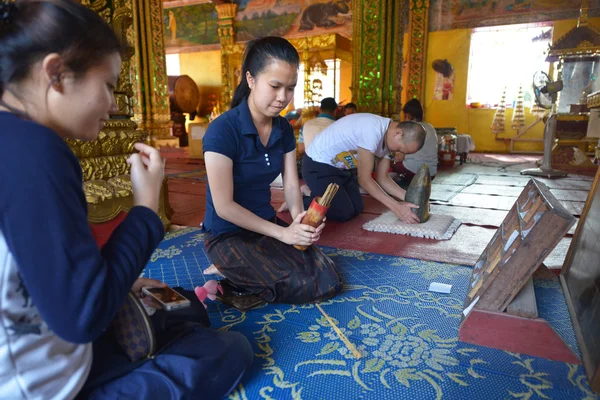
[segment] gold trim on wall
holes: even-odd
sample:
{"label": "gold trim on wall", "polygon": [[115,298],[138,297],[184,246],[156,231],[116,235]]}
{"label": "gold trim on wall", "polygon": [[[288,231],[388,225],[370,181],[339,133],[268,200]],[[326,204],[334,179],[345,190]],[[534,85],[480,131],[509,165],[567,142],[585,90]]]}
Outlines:
{"label": "gold trim on wall", "polygon": [[368,112],[398,118],[401,106],[400,101],[401,83],[403,33],[404,29],[402,16],[405,0],[352,0],[353,18],[352,60],[353,70],[352,88],[353,100],[357,105],[360,112]]}
{"label": "gold trim on wall", "polygon": [[178,138],[172,137],[170,132],[172,124],[170,115],[164,39],[163,6],[162,0],[146,0],[144,1],[136,1],[133,15],[134,29],[137,36],[135,51],[137,55],[134,67],[134,73],[136,78],[136,87],[134,91],[137,100],[134,104],[134,117],[140,128],[150,132],[150,142],[157,147],[161,145],[178,146]]}
{"label": "gold trim on wall", "polygon": [[596,108],[600,107],[600,91],[598,91],[588,95],[587,100],[587,104],[588,108]]}
{"label": "gold trim on wall", "polygon": [[429,0],[411,0],[409,19],[408,79],[407,94],[407,100],[415,98],[424,105],[426,77],[426,69],[428,34],[429,10]]}
{"label": "gold trim on wall", "polygon": [[221,102],[226,110],[228,109],[236,86],[236,78],[235,76],[237,61],[241,62],[241,57],[228,51],[235,44],[235,34],[234,21],[237,11],[237,4],[233,3],[228,3],[216,5],[218,17],[218,33],[222,49],[221,54]]}

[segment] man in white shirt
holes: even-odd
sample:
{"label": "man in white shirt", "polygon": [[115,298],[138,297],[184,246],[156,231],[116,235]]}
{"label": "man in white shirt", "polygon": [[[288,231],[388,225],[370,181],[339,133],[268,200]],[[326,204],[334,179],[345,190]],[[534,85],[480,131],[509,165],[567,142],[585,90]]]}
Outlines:
{"label": "man in white shirt", "polygon": [[[389,176],[390,160],[394,153],[412,154],[418,151],[423,145],[426,135],[425,129],[418,123],[410,121],[400,122],[368,113],[359,113],[346,116],[336,121],[316,136],[306,151],[303,161],[303,177],[311,192],[311,196],[322,196],[330,183],[338,183],[339,189],[331,204],[327,214],[328,220],[346,221],[360,214],[364,206],[359,187],[364,188],[368,193],[392,210],[398,218],[407,223],[419,223],[418,217],[410,209],[419,207],[403,201],[406,191],[398,186]],[[375,157],[379,158],[376,173],[376,181],[372,176]],[[305,209],[309,206],[313,198],[305,197]]]}
{"label": "man in white shirt", "polygon": [[438,158],[438,140],[435,128],[431,124],[422,122],[423,116],[423,111],[421,103],[416,99],[411,99],[403,106],[404,118],[405,121],[415,121],[421,123],[427,132],[425,142],[422,148],[416,153],[407,155],[399,154],[396,155],[395,162],[392,166],[394,172],[398,173],[398,177],[396,181],[401,187],[407,188],[415,174],[423,164],[427,163],[432,181],[435,177],[437,172]]}

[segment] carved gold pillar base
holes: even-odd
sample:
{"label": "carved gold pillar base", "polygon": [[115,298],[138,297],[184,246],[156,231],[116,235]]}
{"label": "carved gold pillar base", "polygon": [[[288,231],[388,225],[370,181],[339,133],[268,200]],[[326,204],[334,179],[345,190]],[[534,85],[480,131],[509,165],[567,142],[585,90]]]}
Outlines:
{"label": "carved gold pillar base", "polygon": [[150,138],[149,142],[151,146],[155,147],[155,148],[159,149],[163,147],[179,148],[179,138]]}
{"label": "carved gold pillar base", "polygon": [[165,147],[174,147],[179,148],[179,138],[170,135],[172,123],[174,122],[170,121],[163,122],[153,121],[148,121],[144,123],[141,123],[139,128],[149,133],[148,139],[148,143],[152,146],[156,148]]}

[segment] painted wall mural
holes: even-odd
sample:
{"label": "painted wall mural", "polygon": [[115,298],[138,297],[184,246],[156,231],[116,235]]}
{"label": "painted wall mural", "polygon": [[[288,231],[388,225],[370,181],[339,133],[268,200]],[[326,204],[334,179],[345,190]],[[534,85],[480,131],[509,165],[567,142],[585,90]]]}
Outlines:
{"label": "painted wall mural", "polygon": [[[475,27],[537,22],[566,19],[574,19],[578,18],[581,0],[431,0],[430,11],[430,22],[429,27],[430,31],[434,31]],[[600,0],[589,0],[589,17],[600,16]]]}
{"label": "painted wall mural", "polygon": [[214,3],[207,2],[177,7],[169,7],[169,3],[167,2],[164,9],[165,41],[167,49],[196,48],[203,46],[220,44],[217,29],[217,14]]}
{"label": "painted wall mural", "polygon": [[[269,35],[282,36],[289,38],[319,35],[325,33],[337,33],[348,38],[352,39],[352,19],[351,0],[234,0],[238,7],[235,25],[236,33],[236,41],[242,42]],[[214,3],[207,0],[183,0],[178,1],[165,1],[164,19],[166,46],[169,52],[194,51],[205,50],[211,47],[218,48],[219,40],[217,30],[217,14]]]}
{"label": "painted wall mural", "polygon": [[235,27],[237,35],[237,41],[244,41],[268,35],[284,36],[290,38],[294,37],[311,36],[326,33],[338,33],[348,38],[352,38],[352,17],[350,0],[333,0],[329,1],[315,0],[239,0]]}

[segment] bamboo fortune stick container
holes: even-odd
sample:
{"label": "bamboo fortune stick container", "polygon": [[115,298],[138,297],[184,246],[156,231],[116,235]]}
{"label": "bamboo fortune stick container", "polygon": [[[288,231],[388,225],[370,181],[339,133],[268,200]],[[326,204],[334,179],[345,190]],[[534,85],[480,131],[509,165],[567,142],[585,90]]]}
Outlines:
{"label": "bamboo fortune stick container", "polygon": [[[339,187],[337,184],[330,184],[322,197],[315,197],[313,200],[301,222],[303,224],[309,225],[315,228],[320,226],[327,213],[329,206]],[[304,251],[308,248],[308,246],[294,245],[296,249]]]}

